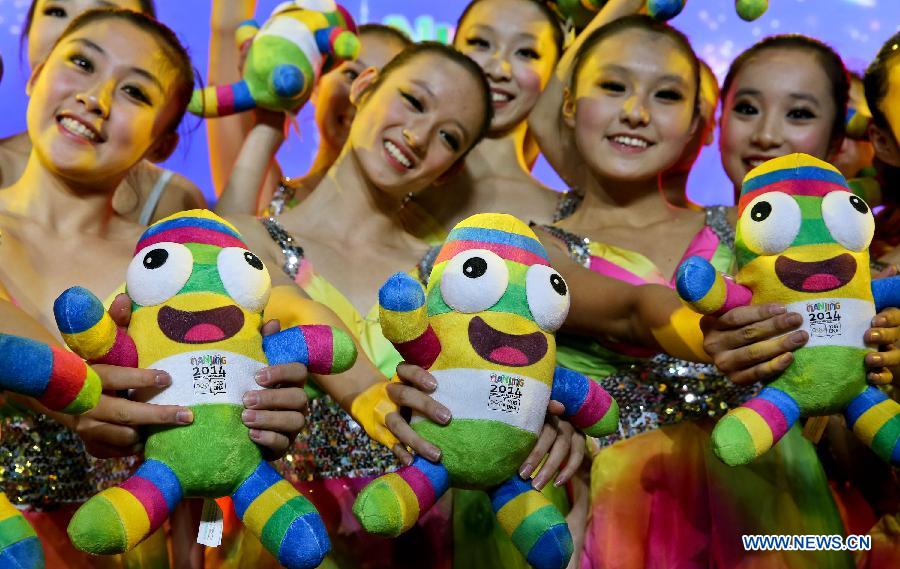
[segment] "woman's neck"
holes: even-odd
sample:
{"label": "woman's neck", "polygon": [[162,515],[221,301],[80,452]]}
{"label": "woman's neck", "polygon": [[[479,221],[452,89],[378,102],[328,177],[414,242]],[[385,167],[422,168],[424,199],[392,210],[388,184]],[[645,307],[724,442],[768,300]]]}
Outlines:
{"label": "woman's neck", "polygon": [[672,218],[680,209],[669,204],[661,193],[658,179],[627,183],[619,181],[602,180],[592,176],[583,187],[584,198],[580,206],[567,221],[574,226],[588,228],[610,225],[609,221],[614,221],[613,225],[626,225],[636,227],[646,227]]}
{"label": "woman's neck", "polygon": [[317,187],[337,160],[342,150],[333,146],[332,144],[322,141],[318,148],[312,164],[308,172],[303,176],[302,181],[304,185],[311,190]]}
{"label": "woman's neck", "polygon": [[488,177],[503,177],[507,178],[522,177],[530,177],[529,158],[526,154],[527,128],[527,123],[523,121],[514,129],[499,137],[486,137],[474,148],[466,158],[466,169],[472,178],[477,180]]}
{"label": "woman's neck", "polygon": [[32,152],[19,180],[0,193],[0,209],[12,215],[23,217],[40,226],[54,229],[57,233],[100,235],[108,236],[112,223],[117,217],[112,206],[112,196],[122,179],[112,180],[101,183],[82,184],[64,179],[48,170],[41,162],[36,153]]}
{"label": "woman's neck", "polygon": [[382,243],[409,238],[396,214],[401,206],[402,200],[393,198],[378,190],[364,177],[358,163],[349,150],[344,150],[337,159],[311,195],[297,206],[282,215],[281,219],[289,230],[307,234],[313,232],[324,240],[337,242],[350,246],[362,243]]}

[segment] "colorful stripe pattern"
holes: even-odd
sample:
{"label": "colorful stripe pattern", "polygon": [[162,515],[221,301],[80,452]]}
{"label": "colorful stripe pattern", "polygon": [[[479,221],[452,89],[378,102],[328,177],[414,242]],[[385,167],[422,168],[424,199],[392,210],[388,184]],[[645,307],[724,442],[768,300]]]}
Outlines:
{"label": "colorful stripe pattern", "polygon": [[889,398],[877,388],[870,386],[852,401],[845,411],[845,417],[849,428],[881,458],[896,466],[900,464],[900,404]]}
{"label": "colorful stripe pattern", "polygon": [[73,353],[29,339],[0,333],[0,389],[28,395],[37,399],[48,408],[70,414],[81,414],[93,408],[98,403],[102,388],[100,378],[83,360]]}
{"label": "colorful stripe pattern", "polygon": [[557,367],[554,374],[551,399],[558,401],[565,406],[564,416],[577,428],[588,435],[597,437],[606,435],[614,431],[618,423],[618,405],[611,395],[596,382],[581,373],[561,367]]}
{"label": "colorful stripe pattern", "polygon": [[732,411],[719,421],[712,434],[712,446],[717,455],[729,465],[745,464],[762,455],[775,445],[800,418],[801,411],[797,402],[787,392],[771,387],[766,387],[758,395]]}
{"label": "colorful stripe pattern", "polygon": [[744,208],[760,194],[777,191],[796,196],[822,197],[833,191],[851,191],[844,177],[831,165],[815,159],[807,159],[793,155],[789,159],[797,164],[792,167],[786,167],[787,160],[783,159],[772,160],[756,168],[748,174],[743,182],[741,194],[738,205],[739,215],[742,215]]}
{"label": "colorful stripe pattern", "polygon": [[269,365],[297,362],[305,363],[310,373],[321,374],[340,373],[350,368],[356,359],[355,345],[349,335],[326,325],[299,325],[277,333],[263,337],[263,349],[267,356]]}
{"label": "colorful stripe pattern", "polygon": [[0,567],[15,569],[43,569],[45,565],[44,554],[39,540],[34,530],[19,510],[10,503],[5,493],[0,493]]}
{"label": "colorful stripe pattern", "polygon": [[124,329],[117,327],[99,299],[85,288],[76,286],[65,291],[54,301],[54,314],[57,325],[66,344],[78,354],[91,362],[115,365],[134,368],[138,366],[138,354],[134,342]]}
{"label": "colorful stripe pattern", "polygon": [[573,550],[572,538],[565,519],[556,507],[546,497],[531,486],[530,482],[515,476],[489,494],[499,524],[511,537],[518,550],[522,552],[528,563],[536,569],[560,569],[567,566]]}
{"label": "colorful stripe pattern", "polygon": [[277,558],[282,565],[292,568],[303,567],[308,568],[317,567],[330,549],[330,544],[323,521],[313,505],[267,463],[262,461],[254,471],[238,488],[232,496],[236,513],[250,530],[259,537],[265,548]]}
{"label": "colorful stripe pattern", "polygon": [[448,471],[443,464],[431,462],[418,455],[411,465],[380,477],[366,487],[365,493],[354,503],[353,511],[367,530],[378,535],[395,537],[408,530],[415,524],[421,514],[428,511],[449,488],[450,483]]}
{"label": "colorful stripe pattern", "polygon": [[190,210],[174,214],[154,224],[143,233],[134,250],[135,254],[150,245],[161,242],[188,243],[205,244],[220,247],[239,247],[245,249],[249,249],[234,226],[207,210]]}
{"label": "colorful stripe pattern", "polygon": [[441,352],[440,342],[428,319],[425,304],[425,295],[420,284],[408,274],[400,272],[391,276],[379,291],[379,311],[381,324],[385,337],[391,340],[405,361],[429,369]]}
{"label": "colorful stripe pattern", "polygon": [[676,274],[676,289],[683,300],[696,311],[703,314],[712,314],[721,315],[736,307],[749,305],[753,296],[750,290],[717,272],[710,262],[700,256],[693,256],[684,261],[679,267]]}

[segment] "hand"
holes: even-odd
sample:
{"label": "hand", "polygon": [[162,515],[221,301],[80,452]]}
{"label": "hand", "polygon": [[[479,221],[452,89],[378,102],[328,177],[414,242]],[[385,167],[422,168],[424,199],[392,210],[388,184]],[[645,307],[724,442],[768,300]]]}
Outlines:
{"label": "hand", "polygon": [[[553,485],[558,487],[566,483],[578,471],[585,454],[585,437],[567,421],[555,416],[562,413],[564,408],[559,402],[551,400],[548,406],[548,415],[536,443],[531,452],[520,467],[519,474],[524,480],[530,477],[543,458],[548,457],[531,483],[534,488],[540,491],[559,470]],[[562,464],[566,465],[560,470]]]}
{"label": "hand", "polygon": [[[308,412],[308,398],[303,388],[308,376],[306,366],[296,363],[271,366],[260,370],[255,377],[260,386],[273,389],[256,390],[247,392],[243,398],[245,409],[242,414],[242,421],[250,430],[249,437],[263,447],[263,454],[267,461],[276,460],[284,456],[305,424],[305,416]],[[272,320],[263,325],[262,332],[264,336],[276,333],[281,329],[278,320]]]}
{"label": "hand", "polygon": [[[431,393],[437,388],[437,381],[427,370],[413,364],[401,363],[396,369],[399,382],[392,382],[386,386],[387,395],[394,404],[401,408],[405,408],[418,413],[441,425],[447,425],[452,418],[450,410],[426,394]],[[434,462],[440,461],[441,452],[438,447],[427,441],[414,431],[398,410],[385,415],[385,425],[400,442],[392,447],[394,454],[405,464],[412,464],[413,457],[408,448]]]}
{"label": "hand", "polygon": [[874,385],[883,385],[891,383],[892,379],[897,375],[900,364],[900,348],[896,345],[900,337],[900,309],[894,308],[888,308],[877,314],[872,321],[872,327],[865,334],[865,342],[884,351],[873,352],[866,355],[865,362],[870,371],[867,375],[868,381]]}
{"label": "hand", "polygon": [[797,313],[787,313],[784,305],[764,304],[734,308],[721,317],[705,316],[700,323],[704,336],[704,349],[713,359],[716,366],[733,382],[742,385],[770,379],[784,371],[793,361],[792,351],[804,346],[808,340],[808,333],[797,329],[803,324],[803,316]]}

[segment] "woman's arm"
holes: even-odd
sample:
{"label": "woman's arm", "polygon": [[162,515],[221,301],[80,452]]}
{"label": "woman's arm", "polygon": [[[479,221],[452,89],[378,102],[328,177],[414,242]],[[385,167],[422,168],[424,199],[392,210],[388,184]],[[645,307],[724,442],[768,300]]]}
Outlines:
{"label": "woman's arm", "polygon": [[575,59],[580,47],[593,31],[612,21],[638,12],[645,4],[645,0],[610,0],[598,13],[591,22],[576,38],[563,54],[558,63],[554,74],[549,80],[528,119],[529,129],[547,160],[565,182],[571,187],[579,187],[579,164],[572,129],[566,125],[564,118],[564,105]]}
{"label": "woman's arm", "polygon": [[[257,123],[252,127],[243,140],[239,153],[215,209],[220,215],[239,214],[256,214],[263,188],[270,188],[271,182],[267,174],[272,171],[281,172],[275,161],[275,155],[285,138],[283,114],[269,111],[256,110]],[[265,195],[271,198],[271,190]]]}

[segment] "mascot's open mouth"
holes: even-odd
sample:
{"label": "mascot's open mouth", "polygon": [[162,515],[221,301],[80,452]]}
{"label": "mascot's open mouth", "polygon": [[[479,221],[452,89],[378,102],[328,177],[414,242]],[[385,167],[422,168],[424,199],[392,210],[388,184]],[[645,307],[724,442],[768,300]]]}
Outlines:
{"label": "mascot's open mouth", "polygon": [[829,259],[816,262],[807,262],[797,261],[784,256],[779,256],[775,264],[775,271],[779,279],[786,287],[799,292],[825,292],[839,288],[851,281],[857,271],[857,263],[852,255],[845,253]]}
{"label": "mascot's open mouth", "polygon": [[470,342],[477,354],[486,360],[496,364],[513,367],[521,367],[531,365],[542,359],[547,352],[548,346],[546,337],[540,332],[521,335],[508,334],[495,329],[477,316],[470,321],[468,328],[468,334]]}
{"label": "mascot's open mouth", "polygon": [[228,306],[207,310],[192,312],[179,310],[166,306],[158,312],[158,324],[163,333],[170,339],[178,343],[195,344],[201,344],[225,340],[235,335],[244,326],[244,314],[237,306]]}

